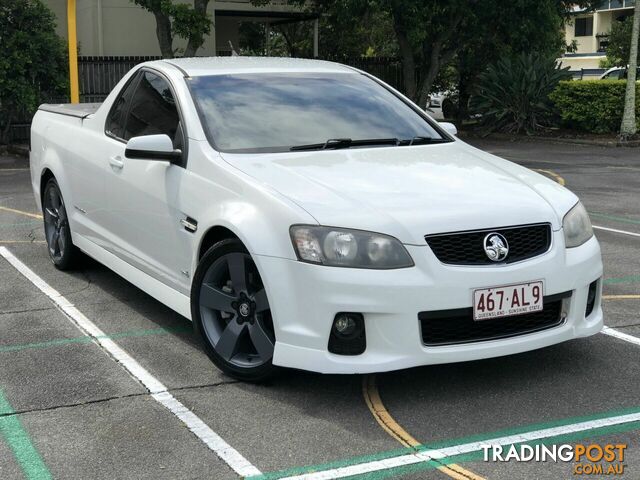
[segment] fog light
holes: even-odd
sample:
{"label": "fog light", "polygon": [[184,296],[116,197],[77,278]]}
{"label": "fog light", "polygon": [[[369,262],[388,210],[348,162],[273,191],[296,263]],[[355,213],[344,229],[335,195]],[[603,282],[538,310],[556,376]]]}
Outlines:
{"label": "fog light", "polygon": [[337,316],[334,322],[334,327],[337,333],[343,336],[349,336],[355,331],[356,327],[356,320],[351,316],[347,314],[341,314]]}
{"label": "fog light", "polygon": [[328,347],[329,352],[341,355],[358,355],[363,353],[366,348],[366,339],[364,318],[362,314],[358,313],[353,313],[341,312],[335,315],[329,338]]}

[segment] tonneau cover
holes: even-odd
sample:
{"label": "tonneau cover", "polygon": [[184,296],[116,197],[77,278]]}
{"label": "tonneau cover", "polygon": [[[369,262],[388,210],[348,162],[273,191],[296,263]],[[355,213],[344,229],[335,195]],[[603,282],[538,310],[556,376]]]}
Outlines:
{"label": "tonneau cover", "polygon": [[97,111],[101,103],[80,103],[78,104],[44,104],[40,105],[39,109],[45,111],[80,118],[85,118]]}

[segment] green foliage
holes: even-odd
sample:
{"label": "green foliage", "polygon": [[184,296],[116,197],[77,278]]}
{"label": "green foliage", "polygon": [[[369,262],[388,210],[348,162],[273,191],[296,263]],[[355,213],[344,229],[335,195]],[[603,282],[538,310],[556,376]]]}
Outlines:
{"label": "green foliage", "polygon": [[155,15],[156,21],[156,32],[163,57],[168,58],[173,57],[176,52],[173,48],[173,41],[174,35],[189,41],[184,51],[184,56],[193,56],[202,45],[206,36],[211,33],[211,19],[207,11],[208,0],[194,0],[192,5],[183,2],[175,3],[171,0],[129,0]]}
{"label": "green foliage", "polygon": [[629,64],[630,56],[630,50],[632,31],[633,17],[628,17],[621,21],[614,21],[611,30],[609,38],[609,44],[607,48],[607,58],[612,66],[626,66]]}
{"label": "green foliage", "polygon": [[67,84],[67,69],[65,45],[55,32],[54,14],[39,0],[0,0],[0,123],[2,127],[2,141],[7,141],[9,128],[12,122],[20,117],[25,118],[33,114],[41,102],[53,96],[64,95]]}
{"label": "green foliage", "polygon": [[[550,96],[560,114],[564,126],[577,130],[594,133],[617,133],[620,127],[623,111],[626,85],[626,81],[610,80],[592,80],[588,81],[579,81],[561,82]],[[640,111],[640,93],[636,97],[636,111]]]}
{"label": "green foliage", "polygon": [[491,66],[479,76],[476,93],[472,99],[472,110],[482,113],[481,123],[488,132],[496,130],[514,133],[525,132],[529,134],[550,125],[553,117],[553,105],[549,97],[560,82],[571,77],[568,68],[560,68],[555,59],[539,54],[522,54],[512,57],[506,57]]}
{"label": "green foliage", "polygon": [[[368,0],[319,0],[315,2],[307,2],[299,0],[288,0],[289,4],[309,14],[319,14],[319,50],[322,58],[338,59],[342,57],[350,57],[397,56],[398,48],[394,33],[392,19],[388,12],[377,7]],[[276,25],[272,25],[269,41],[269,53],[273,56],[313,57],[313,21]],[[240,27],[240,50],[242,54],[264,54],[266,50],[264,24],[252,22],[243,22]],[[251,0],[252,5],[261,6],[268,4],[270,0]]]}

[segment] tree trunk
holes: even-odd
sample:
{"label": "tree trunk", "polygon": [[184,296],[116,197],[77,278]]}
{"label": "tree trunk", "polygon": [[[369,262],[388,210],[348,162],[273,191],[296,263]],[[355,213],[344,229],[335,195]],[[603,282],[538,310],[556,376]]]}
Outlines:
{"label": "tree trunk", "polygon": [[173,38],[171,30],[171,22],[169,17],[161,12],[157,11],[153,12],[156,20],[156,32],[161,52],[162,58],[174,58],[173,45]]}
{"label": "tree trunk", "polygon": [[416,100],[417,87],[416,76],[416,68],[414,52],[409,41],[407,33],[398,15],[394,10],[393,14],[394,24],[394,29],[396,36],[402,61],[402,67],[405,95],[412,100]]}
{"label": "tree trunk", "polygon": [[441,51],[441,44],[437,43],[433,45],[428,65],[423,65],[422,71],[427,71],[421,82],[418,95],[417,103],[421,108],[425,108],[428,99],[434,82],[441,69],[442,65],[449,63],[455,54],[455,50],[449,50],[442,54]]}
{"label": "tree trunk", "polygon": [[[422,66],[421,71],[427,74],[423,76],[418,94],[418,103],[423,109],[431,91],[432,85],[440,71],[441,67],[448,64],[453,58],[459,45],[455,42],[447,49],[446,47],[457,29],[463,18],[462,12],[459,12],[451,21],[446,31],[430,45],[423,45]],[[428,65],[425,64],[428,60]]]}
{"label": "tree trunk", "polygon": [[627,81],[624,110],[620,134],[621,141],[625,141],[637,133],[636,114],[636,82],[638,59],[638,38],[640,34],[640,0],[637,0],[635,6],[631,40],[629,66],[627,74]]}
{"label": "tree trunk", "polygon": [[12,122],[11,121],[12,115],[10,112],[8,116],[6,119],[6,123],[3,129],[0,133],[0,144],[9,144],[10,142],[10,134]]}
{"label": "tree trunk", "polygon": [[[199,35],[197,36],[190,36],[184,54],[185,57],[190,57],[194,56],[197,51],[202,45],[204,42],[204,37]],[[205,16],[207,12],[207,7],[210,0],[195,0],[194,5],[194,10],[200,14]],[[213,34],[215,35],[215,25]]]}

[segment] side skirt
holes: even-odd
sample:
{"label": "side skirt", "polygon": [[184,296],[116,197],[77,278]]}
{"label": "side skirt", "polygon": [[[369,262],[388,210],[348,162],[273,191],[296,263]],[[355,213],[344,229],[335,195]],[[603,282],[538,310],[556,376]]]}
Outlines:
{"label": "side skirt", "polygon": [[92,258],[104,265],[154,298],[186,318],[191,320],[190,298],[143,272],[135,268],[126,262],[92,242],[76,232],[73,232],[73,241],[76,246]]}

